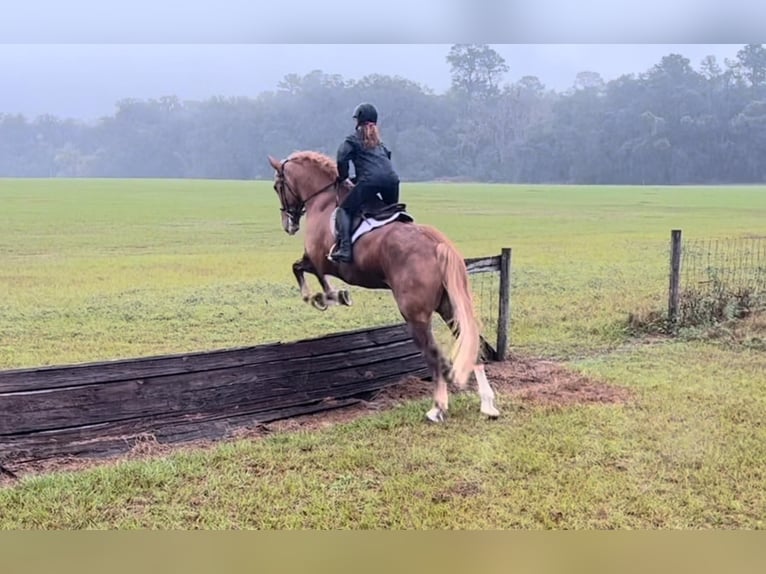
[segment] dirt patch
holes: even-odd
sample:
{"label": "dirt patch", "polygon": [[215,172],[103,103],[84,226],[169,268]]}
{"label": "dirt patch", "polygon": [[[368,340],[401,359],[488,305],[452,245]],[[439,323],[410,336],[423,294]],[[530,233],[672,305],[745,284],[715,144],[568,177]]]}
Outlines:
{"label": "dirt patch", "polygon": [[487,374],[496,392],[509,394],[529,403],[550,406],[567,406],[581,404],[620,404],[629,399],[630,394],[627,389],[596,381],[572,371],[553,361],[538,360],[520,357],[514,357],[503,363],[487,365]]}
{"label": "dirt patch", "polygon": [[[514,356],[501,363],[490,363],[485,367],[488,380],[498,394],[511,396],[531,405],[541,405],[551,407],[563,407],[581,404],[619,404],[629,400],[629,390],[590,379],[572,371],[553,361]],[[353,420],[372,411],[381,411],[413,400],[430,399],[433,391],[432,383],[411,376],[383,390],[369,402],[333,411],[297,417],[271,423],[266,427],[272,431],[282,432],[300,429],[318,429]],[[474,392],[474,387],[470,386],[465,392]]]}
{"label": "dirt patch", "polygon": [[[505,362],[486,364],[487,377],[498,395],[510,396],[526,404],[560,408],[581,404],[616,404],[624,402],[629,398],[629,392],[625,389],[593,380],[565,368],[557,362],[514,356]],[[229,440],[244,438],[261,438],[275,433],[292,432],[299,430],[317,430],[352,421],[375,412],[383,411],[413,400],[428,399],[432,396],[432,383],[411,376],[396,384],[388,387],[369,399],[354,405],[235,430]],[[68,457],[35,462],[12,468],[0,467],[0,486],[11,485],[21,476],[63,470],[69,471],[85,469],[97,465],[117,464],[121,461],[154,458],[183,450],[213,448],[222,441],[193,441],[180,444],[165,444],[157,442],[151,434],[141,436],[131,450],[124,454],[107,458],[91,459]],[[474,384],[463,392],[474,392]]]}
{"label": "dirt patch", "polygon": [[481,486],[475,482],[465,481],[461,481],[445,489],[437,492],[432,497],[432,502],[437,503],[444,503],[454,499],[467,498],[481,494],[482,490]]}

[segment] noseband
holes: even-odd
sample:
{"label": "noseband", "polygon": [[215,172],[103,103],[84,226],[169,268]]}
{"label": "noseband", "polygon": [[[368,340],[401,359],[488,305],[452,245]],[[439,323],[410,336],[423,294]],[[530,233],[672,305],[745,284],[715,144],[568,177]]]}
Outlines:
{"label": "noseband", "polygon": [[[278,195],[281,204],[280,211],[287,213],[293,222],[297,223],[306,212],[306,204],[313,198],[336,184],[334,181],[310,195],[309,197],[304,200],[294,190],[288,181],[284,172],[285,166],[291,158],[287,158],[282,161],[277,180],[273,186]],[[294,205],[289,205],[287,199],[287,191],[296,201]]]}

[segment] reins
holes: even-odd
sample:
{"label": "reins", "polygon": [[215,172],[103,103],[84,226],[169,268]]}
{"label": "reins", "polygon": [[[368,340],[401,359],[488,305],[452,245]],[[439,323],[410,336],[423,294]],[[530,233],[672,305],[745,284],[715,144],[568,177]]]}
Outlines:
{"label": "reins", "polygon": [[[281,205],[280,211],[286,212],[292,219],[296,221],[306,213],[306,204],[315,197],[324,192],[335,185],[337,190],[336,197],[336,206],[338,201],[338,196],[340,187],[337,181],[333,181],[312,194],[304,200],[295,191],[290,184],[287,179],[284,171],[285,165],[291,158],[287,158],[282,161],[280,170],[278,174],[281,182],[281,190],[275,183],[275,190],[277,191]],[[287,199],[285,190],[289,191],[290,193],[297,202],[295,206],[287,207]]]}

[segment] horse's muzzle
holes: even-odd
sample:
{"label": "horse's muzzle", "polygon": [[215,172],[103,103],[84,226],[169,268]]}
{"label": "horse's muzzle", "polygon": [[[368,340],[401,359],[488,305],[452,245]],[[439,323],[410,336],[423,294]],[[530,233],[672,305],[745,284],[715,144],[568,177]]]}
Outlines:
{"label": "horse's muzzle", "polygon": [[282,225],[284,230],[287,234],[292,236],[296,234],[300,228],[300,224],[292,217],[287,213],[283,211],[282,218]]}

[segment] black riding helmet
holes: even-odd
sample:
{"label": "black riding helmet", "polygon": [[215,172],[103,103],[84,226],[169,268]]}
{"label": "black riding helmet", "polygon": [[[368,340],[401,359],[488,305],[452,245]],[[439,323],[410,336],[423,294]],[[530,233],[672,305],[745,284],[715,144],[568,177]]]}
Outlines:
{"label": "black riding helmet", "polygon": [[352,117],[357,120],[357,124],[361,124],[368,122],[377,123],[378,115],[376,108],[371,104],[367,103],[363,103],[358,105],[355,109]]}

